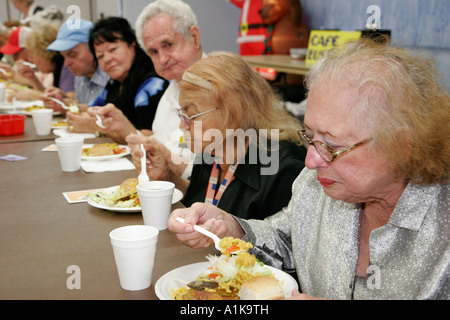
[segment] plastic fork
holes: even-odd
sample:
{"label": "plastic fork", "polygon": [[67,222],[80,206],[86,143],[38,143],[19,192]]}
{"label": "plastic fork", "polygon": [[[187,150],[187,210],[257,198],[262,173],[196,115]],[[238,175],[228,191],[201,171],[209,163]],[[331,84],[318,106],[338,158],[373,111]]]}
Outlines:
{"label": "plastic fork", "polygon": [[79,110],[78,106],[73,105],[69,106],[68,106],[63,102],[59,100],[52,97],[49,97],[47,98],[57,103],[64,109],[69,111],[73,113],[77,113]]}
{"label": "plastic fork", "polygon": [[59,104],[62,108],[66,110],[70,110],[70,108],[61,101],[57,99],[50,97],[48,97],[48,99],[53,101]]}
{"label": "plastic fork", "polygon": [[10,75],[5,69],[1,68],[0,67],[0,71],[3,75],[4,73],[4,76],[8,77]]}
{"label": "plastic fork", "polygon": [[149,181],[149,178],[146,171],[146,151],[142,143],[140,146],[142,153],[143,151],[143,155],[141,158],[141,172],[138,177],[138,181],[140,185]]}
{"label": "plastic fork", "polygon": [[[196,231],[210,238],[214,241],[215,248],[220,251],[221,251],[221,248],[219,244],[220,240],[218,236],[197,225],[194,225],[193,228]],[[185,221],[183,218],[179,217],[178,217],[175,219],[181,223],[185,223]]]}
{"label": "plastic fork", "polygon": [[96,118],[97,118],[96,122],[95,122],[97,126],[103,129],[106,129],[103,124],[102,121],[101,117],[97,114],[96,113]]}
{"label": "plastic fork", "polygon": [[21,62],[24,63],[22,64],[32,69],[36,69],[37,67],[37,65],[33,63],[26,61]]}

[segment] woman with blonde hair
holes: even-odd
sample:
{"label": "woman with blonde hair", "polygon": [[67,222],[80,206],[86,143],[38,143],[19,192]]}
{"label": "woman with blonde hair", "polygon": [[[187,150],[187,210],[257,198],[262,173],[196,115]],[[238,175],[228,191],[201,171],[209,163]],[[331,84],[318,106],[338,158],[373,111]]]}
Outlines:
{"label": "woman with blonde hair", "polygon": [[[221,112],[222,120],[222,128],[224,135],[226,129],[237,128],[244,130],[253,129],[259,134],[264,134],[267,129],[267,138],[271,139],[271,129],[277,129],[280,141],[299,142],[298,135],[299,121],[288,114],[283,106],[283,101],[274,92],[267,82],[250,68],[246,62],[235,54],[230,52],[215,52],[208,55],[208,58],[192,66],[188,72],[211,83],[211,89],[208,96],[218,104],[223,105]],[[185,78],[180,84],[183,88],[183,100],[195,100],[205,89],[189,81],[189,77]]]}
{"label": "woman with blonde hair", "polygon": [[[152,179],[171,180],[185,193],[183,204],[189,206],[196,202],[206,202],[232,212],[238,217],[262,219],[280,210],[287,205],[291,195],[291,184],[304,166],[305,151],[300,146],[300,140],[297,133],[300,127],[298,120],[288,114],[268,83],[258,74],[239,56],[233,53],[215,52],[196,62],[185,71],[179,84],[180,92],[179,103],[180,129],[184,131],[184,140],[196,156],[190,180],[185,180],[173,173],[167,163],[167,156],[159,149],[147,145],[147,154],[151,168],[147,171]],[[139,157],[135,156],[134,161],[138,167]]]}
{"label": "woman with blonde hair", "polygon": [[[307,77],[308,103],[303,126],[299,133],[307,152],[304,169],[293,184],[292,198],[287,207],[264,221],[238,219],[215,207],[203,204],[195,204],[189,208],[173,211],[168,226],[183,243],[195,248],[207,246],[211,243],[192,229],[192,225],[205,226],[220,238],[227,236],[245,239],[253,244],[252,252],[262,261],[275,267],[289,271],[296,271],[302,293],[294,291],[292,299],[449,299],[450,245],[449,236],[450,182],[450,97],[439,81],[432,61],[409,54],[406,50],[362,39],[327,52],[324,58],[316,63]],[[186,224],[178,223],[177,217],[185,218]]]}
{"label": "woman with blonde hair", "polygon": [[[26,38],[25,45],[29,53],[29,60],[36,65],[36,69],[44,73],[53,73],[53,86],[59,88],[68,95],[74,96],[74,76],[67,67],[64,66],[64,59],[59,52],[53,51],[48,51],[47,48],[56,39],[58,31],[58,27],[53,24],[44,23],[32,31]],[[34,70],[26,66],[22,67],[22,74],[30,77],[35,77]],[[44,92],[45,88],[41,83],[40,89]]]}

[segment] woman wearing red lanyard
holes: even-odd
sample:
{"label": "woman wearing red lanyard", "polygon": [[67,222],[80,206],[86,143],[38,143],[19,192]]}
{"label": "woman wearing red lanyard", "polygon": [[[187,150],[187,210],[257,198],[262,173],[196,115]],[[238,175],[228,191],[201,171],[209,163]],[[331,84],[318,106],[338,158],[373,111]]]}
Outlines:
{"label": "woman wearing red lanyard", "polygon": [[184,194],[183,205],[189,206],[196,202],[204,202],[211,203],[239,217],[262,219],[277,212],[287,205],[291,196],[291,185],[304,166],[305,151],[301,149],[298,134],[299,122],[287,113],[267,82],[251,69],[240,56],[233,53],[216,52],[198,61],[187,69],[179,83],[180,93],[179,101],[181,108],[178,112],[181,120],[180,127],[184,132],[186,143],[196,156],[190,180],[184,180],[171,169],[169,162],[158,149],[146,146],[149,163],[148,173],[152,179],[173,181]]}

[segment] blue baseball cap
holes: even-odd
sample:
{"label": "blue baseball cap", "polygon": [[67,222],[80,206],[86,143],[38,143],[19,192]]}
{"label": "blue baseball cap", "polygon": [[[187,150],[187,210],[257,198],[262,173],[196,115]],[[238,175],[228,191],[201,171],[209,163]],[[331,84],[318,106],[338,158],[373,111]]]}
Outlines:
{"label": "blue baseball cap", "polygon": [[89,41],[90,32],[93,27],[94,26],[92,22],[80,19],[76,20],[68,20],[61,25],[58,32],[56,40],[47,47],[47,51],[64,51],[69,50],[81,43],[88,43]]}

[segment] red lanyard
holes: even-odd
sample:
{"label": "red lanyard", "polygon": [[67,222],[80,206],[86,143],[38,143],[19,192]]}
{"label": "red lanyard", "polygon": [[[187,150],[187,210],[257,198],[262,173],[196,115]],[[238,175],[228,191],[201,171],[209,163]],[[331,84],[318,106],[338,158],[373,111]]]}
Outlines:
{"label": "red lanyard", "polygon": [[220,166],[215,161],[214,163],[211,172],[206,195],[205,200],[206,203],[211,203],[216,206],[217,206],[225,190],[230,183],[234,175],[234,173],[238,165],[238,162],[230,166],[216,194],[218,179],[219,178]]}

